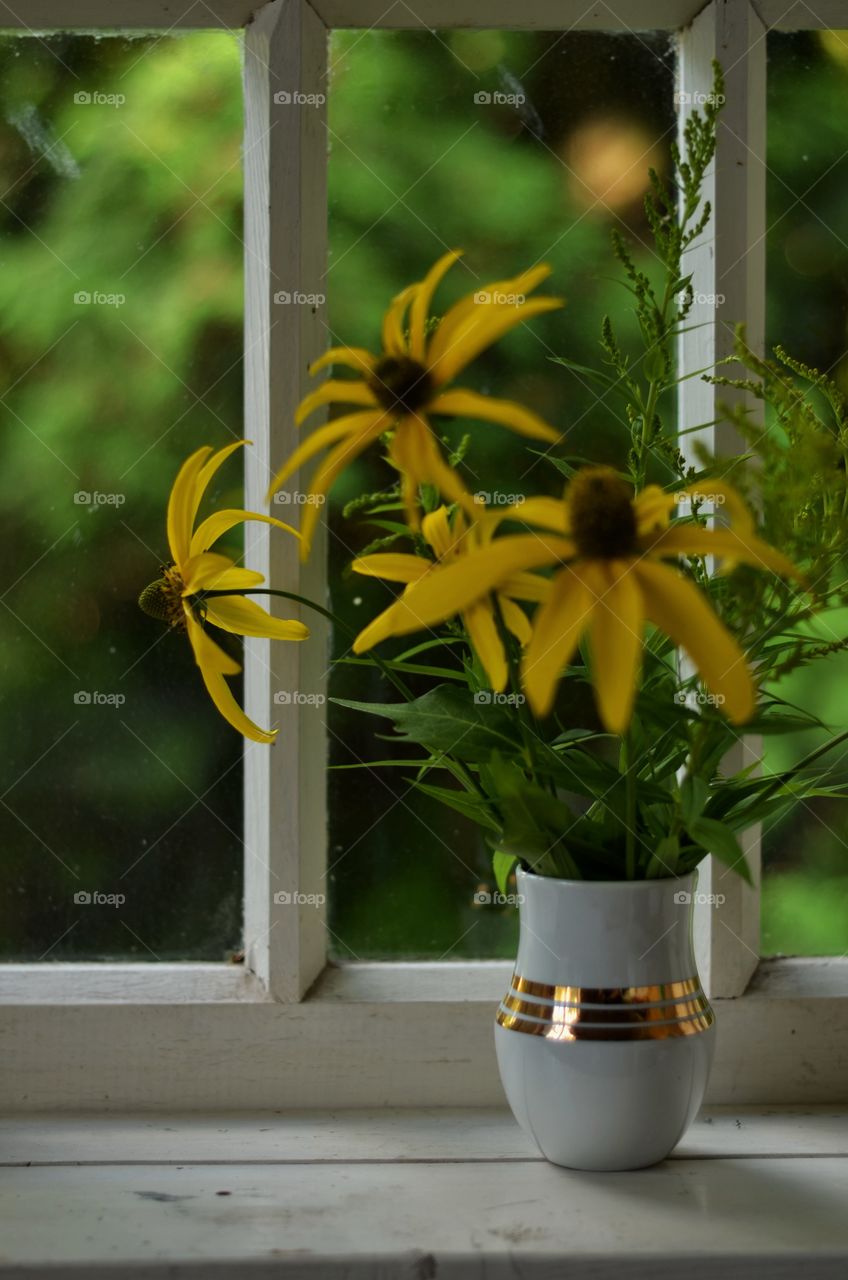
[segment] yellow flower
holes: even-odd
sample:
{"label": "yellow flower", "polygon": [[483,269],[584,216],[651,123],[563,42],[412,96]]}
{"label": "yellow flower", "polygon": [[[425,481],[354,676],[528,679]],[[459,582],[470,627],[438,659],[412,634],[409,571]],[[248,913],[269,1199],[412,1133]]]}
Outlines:
{"label": "yellow flower", "polygon": [[[800,576],[790,561],[757,537],[751,516],[734,490],[721,482],[704,482],[670,495],[651,485],[638,495],[611,468],[593,467],[581,470],[569,484],[564,501],[546,498],[529,499],[521,509],[521,519],[551,533],[511,535],[426,576],[409,588],[396,603],[392,630],[399,635],[435,624],[498,589],[513,573],[559,564],[546,599],[537,612],[523,662],[523,684],[533,711],[542,717],[551,711],[559,678],[584,634],[588,632],[597,700],[601,719],[610,731],[622,733],[629,723],[640,665],[644,623],[650,622],[688,653],[703,680],[733,722],[743,722],[753,714],[756,691],[742,651],[690,578],[661,561],[682,555],[717,556],[730,563],[745,563],[786,576]],[[677,501],[694,497],[711,498],[734,518],[734,527],[708,529],[694,523],[668,522]]]}
{"label": "yellow flower", "polygon": [[[237,567],[232,559],[208,550],[220,537],[241,522],[258,521],[279,527],[298,536],[293,528],[272,517],[240,509],[226,509],[213,513],[195,527],[195,520],[203,496],[213,476],[228,457],[246,442],[240,441],[215,452],[208,445],[196,451],[182,465],[170,494],[167,513],[167,536],[172,562],[162,568],[162,577],[145,588],[138,601],[144,611],[176,628],[185,629],[207,690],[219,712],[239,733],[257,742],[273,742],[277,732],[259,728],[242,712],[224,678],[238,674],[242,667],[212,640],[206,629],[209,624],[238,635],[302,641],[310,632],[300,621],[274,619],[256,603],[238,594],[265,581],[261,573]],[[220,591],[233,592],[225,596],[205,594]]]}
{"label": "yellow flower", "polygon": [[[456,511],[451,526],[447,508],[443,506],[423,518],[422,534],[435,554],[436,560],[410,554],[378,553],[361,557],[354,561],[352,567],[361,574],[410,585],[419,582],[437,566],[461,563],[464,556],[489,546],[497,523],[513,512],[508,510],[493,517],[487,512],[470,526],[461,510]],[[494,690],[503,691],[508,679],[508,668],[497,620],[495,600],[504,626],[524,645],[530,640],[531,630],[527,616],[516,600],[538,601],[546,597],[548,582],[535,574],[518,572],[506,580],[496,595],[482,598],[461,611],[461,617],[475,650]],[[367,626],[354,641],[354,652],[362,653],[396,632],[394,622],[398,615],[396,601]]]}
{"label": "yellow flower", "polygon": [[[428,422],[428,414],[470,417],[499,424],[527,437],[554,443],[560,435],[533,412],[515,403],[460,389],[446,390],[447,384],[487,347],[527,318],[562,306],[562,300],[551,298],[526,299],[551,270],[543,264],[511,279],[494,282],[457,302],[445,315],[433,333],[429,333],[429,308],[435,289],[462,251],[451,251],[436,262],[423,281],[411,285],[396,296],[383,317],[381,355],[359,348],[340,347],[329,350],[309,368],[312,375],[334,363],[353,369],[359,377],[327,380],[300,403],[295,420],[299,426],[317,409],[327,404],[345,404],[360,407],[316,430],[289,458],[270,486],[269,497],[303,464],[326,448],[333,446],[311,478],[310,493],[324,496],[342,470],[379,437],[391,428],[390,459],[401,473],[404,499],[411,527],[418,527],[417,486],[429,482],[446,498],[471,512],[473,499],[446,460]],[[302,525],[301,554],[306,557],[318,514],[318,503],[307,505]]]}

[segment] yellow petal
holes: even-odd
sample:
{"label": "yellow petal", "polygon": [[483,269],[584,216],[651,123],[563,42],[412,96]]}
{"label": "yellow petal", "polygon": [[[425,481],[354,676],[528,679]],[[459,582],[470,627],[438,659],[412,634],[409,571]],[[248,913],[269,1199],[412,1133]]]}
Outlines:
{"label": "yellow petal", "polygon": [[550,267],[546,264],[540,264],[517,276],[490,282],[461,299],[448,310],[441,322],[432,343],[428,357],[431,361],[445,352],[451,344],[454,334],[470,315],[478,314],[481,305],[496,306],[500,304],[494,302],[482,303],[481,298],[507,297],[530,294],[550,273]]}
{"label": "yellow petal", "polygon": [[277,731],[264,731],[250,720],[236,701],[223,676],[237,674],[241,668],[208,637],[194,618],[187,615],[188,636],[207,691],[217,709],[230,725],[245,737],[256,742],[267,743],[273,742]]}
{"label": "yellow petal", "polygon": [[712,479],[697,482],[676,490],[672,497],[676,504],[685,497],[696,498],[701,502],[713,504],[717,512],[727,512],[742,533],[753,532],[755,527],[754,518],[749,508],[735,488],[723,481]]}
{"label": "yellow petal", "polygon": [[255,602],[244,597],[233,596],[206,598],[205,603],[207,621],[226,631],[240,635],[294,641],[306,639],[309,635],[309,629],[300,621],[272,617],[268,612]]}
{"label": "yellow petal", "polygon": [[407,477],[408,483],[405,492],[410,523],[417,519],[417,487],[422,484],[432,484],[446,498],[463,506],[473,514],[475,510],[473,496],[467,491],[458,474],[446,462],[428,424],[418,415],[407,415],[398,422],[390,447],[390,455],[394,465]]}
{"label": "yellow petal", "polygon": [[352,563],[353,570],[366,576],[379,578],[388,581],[407,583],[414,582],[433,567],[433,562],[424,558],[409,554],[395,553],[376,553],[356,558]]}
{"label": "yellow petal", "polygon": [[550,497],[532,497],[515,506],[513,518],[519,519],[528,524],[545,528],[557,533],[569,535],[568,509],[564,500]]}
{"label": "yellow petal", "polygon": [[404,324],[406,312],[419,286],[411,285],[402,290],[393,300],[383,317],[382,330],[382,342],[385,354],[393,356],[399,356],[407,354],[407,346],[404,334]]}
{"label": "yellow petal", "polygon": [[425,357],[427,336],[426,329],[431,300],[438,285],[446,273],[462,254],[462,250],[451,250],[442,256],[430,270],[425,278],[417,287],[412,303],[410,314],[410,353],[413,358],[423,362]]}
{"label": "yellow petal", "polygon": [[249,521],[256,521],[277,527],[299,538],[301,533],[291,526],[275,518],[263,514],[237,509],[225,509],[211,515],[196,528],[191,540],[191,556],[196,555],[208,549],[223,535],[238,524]]}
{"label": "yellow petal", "polygon": [[537,716],[544,717],[550,712],[554,702],[558,683],[563,669],[570,660],[592,616],[598,593],[594,586],[586,580],[586,566],[576,565],[562,569],[552,581],[550,596],[537,612],[534,621],[532,637],[525,649],[522,667],[522,683],[532,709]]}
{"label": "yellow petal", "polygon": [[353,436],[372,425],[382,421],[382,415],[371,412],[360,412],[336,419],[312,432],[310,436],[293,452],[274,478],[266,496],[266,501],[271,501],[273,494],[279,490],[288,478],[317,453],[347,436]]}
{"label": "yellow petal", "polygon": [[423,518],[421,527],[424,538],[440,560],[446,558],[457,551],[458,545],[464,535],[464,531],[452,530],[447,506],[441,506],[436,511],[429,513]]}
{"label": "yellow petal", "polygon": [[705,597],[688,579],[668,566],[643,559],[635,562],[633,571],[642,590],[646,617],[677,645],[686,650],[708,688],[716,695],[729,718],[739,724],[751,718],[755,708],[755,691],[743,651],[720,621]]}
{"label": "yellow petal", "polygon": [[369,650],[390,636],[395,634],[394,625],[397,619],[396,602],[393,602],[388,608],[384,610],[376,617],[358,634],[353,643],[352,647],[355,654],[360,654]]}
{"label": "yellow petal", "polygon": [[371,372],[377,360],[367,349],[339,346],[328,350],[310,365],[308,370],[311,376],[332,364],[337,364],[354,369],[366,378]]}
{"label": "yellow petal", "polygon": [[590,629],[590,646],[593,662],[592,677],[600,717],[609,732],[623,734],[630,721],[642,654],[643,604],[639,584],[631,571],[633,563],[611,562],[598,567],[605,587],[593,611]]}
{"label": "yellow petal", "polygon": [[637,527],[637,536],[646,538],[668,527],[670,515],[677,503],[677,495],[666,493],[659,485],[648,485],[635,498],[633,504]]}
{"label": "yellow petal", "polygon": [[235,566],[231,558],[212,552],[204,552],[190,558],[185,564],[183,571],[184,597],[194,594],[202,590],[214,590],[243,589],[261,584],[264,580],[263,575],[256,571]]}
{"label": "yellow petal", "polygon": [[561,439],[561,433],[548,425],[535,413],[514,402],[497,399],[471,391],[458,389],[442,393],[428,405],[428,412],[475,418],[495,423],[506,427],[525,437],[555,443]]}
{"label": "yellow petal", "polygon": [[770,570],[782,576],[803,580],[803,576],[790,560],[754,535],[747,535],[730,528],[708,529],[692,524],[676,524],[664,532],[649,540],[648,551],[651,556],[668,556],[682,554],[707,556],[711,555],[728,558],[735,563],[741,562],[749,564],[759,569]]}
{"label": "yellow petal", "polygon": [[487,600],[470,607],[463,612],[462,618],[477,656],[487,675],[494,691],[499,692],[504,689],[508,678],[508,669],[503,647],[498,631],[491,603]]}
{"label": "yellow petal", "polygon": [[[551,298],[530,299],[522,305],[496,307],[485,304],[480,305],[481,315],[471,314],[458,326],[440,355],[429,354],[430,372],[437,386],[451,381],[460,371],[473,361],[480,352],[500,339],[505,333],[535,316],[562,307],[562,300]],[[435,336],[437,340],[441,335],[440,329]]]}
{"label": "yellow petal", "polygon": [[330,403],[340,403],[376,407],[377,401],[369,386],[363,381],[353,379],[343,380],[328,379],[302,400],[295,414],[295,424],[299,427],[315,409]]}
{"label": "yellow petal", "polygon": [[[328,492],[338,475],[374,440],[385,430],[388,423],[388,415],[361,414],[353,416],[362,420],[363,425],[335,447],[317,467],[310,480],[309,492],[312,497],[321,496]],[[320,515],[320,504],[314,501],[305,505],[301,522],[301,560],[307,560],[314,531]]]}
{"label": "yellow petal", "polygon": [[519,535],[496,540],[486,548],[464,554],[444,567],[437,566],[418,582],[409,586],[394,607],[398,612],[393,624],[397,629],[393,633],[400,635],[439,623],[465,609],[494,589],[498,589],[519,570],[560,562],[570,554],[571,545],[552,537],[543,535]]}
{"label": "yellow petal", "polygon": [[527,644],[532,634],[532,628],[529,620],[523,609],[505,594],[498,594],[498,603],[505,627],[519,640],[522,646]]}
{"label": "yellow petal", "polygon": [[235,452],[251,442],[241,439],[213,453],[201,469],[196,481],[191,514],[191,522],[192,528],[202,499],[212,479],[220,468]]}
{"label": "yellow petal", "polygon": [[196,509],[194,503],[197,481],[206,460],[213,452],[211,446],[204,446],[193,453],[182,465],[172,486],[167,509],[167,538],[172,559],[177,566],[182,566],[189,558],[193,522]]}
{"label": "yellow petal", "polygon": [[537,603],[545,601],[549,596],[551,588],[551,580],[528,571],[514,573],[503,584],[503,590],[504,594],[514,599]]}

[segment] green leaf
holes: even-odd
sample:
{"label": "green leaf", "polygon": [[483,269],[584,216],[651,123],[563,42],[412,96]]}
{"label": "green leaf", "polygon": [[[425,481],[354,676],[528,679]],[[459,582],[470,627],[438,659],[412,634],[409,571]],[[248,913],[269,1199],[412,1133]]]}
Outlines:
{"label": "green leaf", "polygon": [[659,841],[649,861],[646,871],[646,878],[658,878],[675,875],[679,856],[679,838],[675,835],[668,835]]}
{"label": "green leaf", "polygon": [[741,847],[733,831],[723,823],[708,818],[700,817],[686,827],[693,841],[741,876],[747,883],[752,884],[751,873]]}
{"label": "green leaf", "polygon": [[682,783],[680,793],[681,811],[684,823],[688,827],[702,815],[710,795],[709,785],[699,776],[687,775]]}
{"label": "green leaf", "polygon": [[499,834],[501,829],[500,824],[492,814],[484,799],[469,792],[446,788],[416,780],[409,779],[410,783],[417,790],[431,797],[440,803],[454,810],[478,825]]}
{"label": "green leaf", "polygon": [[398,738],[416,742],[433,752],[446,754],[467,762],[487,762],[496,752],[510,756],[516,753],[516,731],[514,717],[501,706],[475,701],[469,690],[447,685],[440,685],[408,703],[395,704],[362,702],[335,698],[337,704],[393,721]]}
{"label": "green leaf", "polygon": [[508,891],[508,881],[514,867],[518,860],[516,856],[498,849],[493,852],[493,869],[498,890],[502,895],[506,895]]}

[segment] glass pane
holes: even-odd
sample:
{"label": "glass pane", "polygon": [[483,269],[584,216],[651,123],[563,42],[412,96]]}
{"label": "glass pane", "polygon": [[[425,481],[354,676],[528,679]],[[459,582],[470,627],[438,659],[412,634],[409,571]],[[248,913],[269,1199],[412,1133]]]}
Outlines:
{"label": "glass pane", "polygon": [[[653,272],[642,205],[650,165],[663,170],[674,133],[673,52],[668,37],[487,31],[413,32],[350,31],[333,35],[331,51],[329,340],[376,349],[383,307],[402,287],[419,278],[448,247],[467,251],[440,291],[437,312],[462,294],[546,260],[554,267],[547,291],[566,296],[566,308],[519,327],[462,374],[462,385],[526,403],[568,433],[566,452],[614,462],[626,447],[626,427],[584,381],[550,362],[555,354],[594,363],[603,313],[616,309],[626,341],[627,309],[610,254],[609,231],[615,226],[644,246],[636,252],[641,269]],[[492,893],[491,855],[474,826],[410,789],[411,769],[331,772],[330,924],[339,957],[495,957],[514,953],[517,918],[511,907],[475,902],[475,894]],[[389,601],[387,586],[349,574],[349,560],[380,534],[380,529],[341,515],[348,500],[390,485],[393,472],[372,452],[347,469],[330,496],[330,573],[334,609],[357,630]],[[482,492],[496,493],[505,474],[515,494],[562,491],[553,467],[540,466],[532,445],[504,430],[472,428],[469,481]],[[330,704],[331,763],[350,766],[380,758],[408,759],[416,753],[374,737],[386,724]],[[395,695],[367,668],[341,665],[332,672],[332,692],[342,698],[392,701]],[[464,433],[458,425],[445,431],[458,444]]]}
{"label": "glass pane", "polygon": [[[169,486],[183,457],[202,443],[223,444],[241,435],[242,251],[240,44],[230,33],[198,33],[177,38],[5,37],[0,42],[2,194],[0,198],[0,335],[3,385],[2,686],[4,733],[0,815],[0,946],[6,959],[222,959],[242,938],[241,743],[209,705],[186,644],[137,610],[137,595],[165,560],[164,513]],[[241,487],[237,463],[227,468],[215,498],[237,500]]]}
{"label": "glass pane", "polygon": [[[848,88],[848,32],[771,33],[768,38],[767,346],[782,343],[795,357],[828,373],[848,392],[848,119],[843,108]],[[764,953],[843,955],[848,951],[848,811],[843,801],[826,799],[800,803],[781,821],[766,828],[763,843],[762,949]],[[843,730],[848,722],[848,654],[842,653],[791,676],[780,684],[780,695],[818,715],[832,729]],[[767,739],[764,767],[770,771],[787,767],[825,739],[825,732],[811,731],[790,740]],[[848,617],[832,613],[818,625],[824,641],[844,638]],[[834,753],[834,776],[844,779],[848,756],[838,748]]]}

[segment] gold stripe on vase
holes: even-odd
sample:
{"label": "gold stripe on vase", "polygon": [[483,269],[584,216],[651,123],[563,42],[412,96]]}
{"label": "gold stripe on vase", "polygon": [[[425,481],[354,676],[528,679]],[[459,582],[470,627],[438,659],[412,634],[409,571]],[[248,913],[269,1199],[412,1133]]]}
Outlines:
{"label": "gold stripe on vase", "polygon": [[714,1016],[697,978],[647,986],[607,988],[592,988],[538,983],[515,974],[508,994],[500,1006],[496,1021],[503,1028],[559,1041],[665,1039],[692,1035],[706,1030],[713,1024]]}

